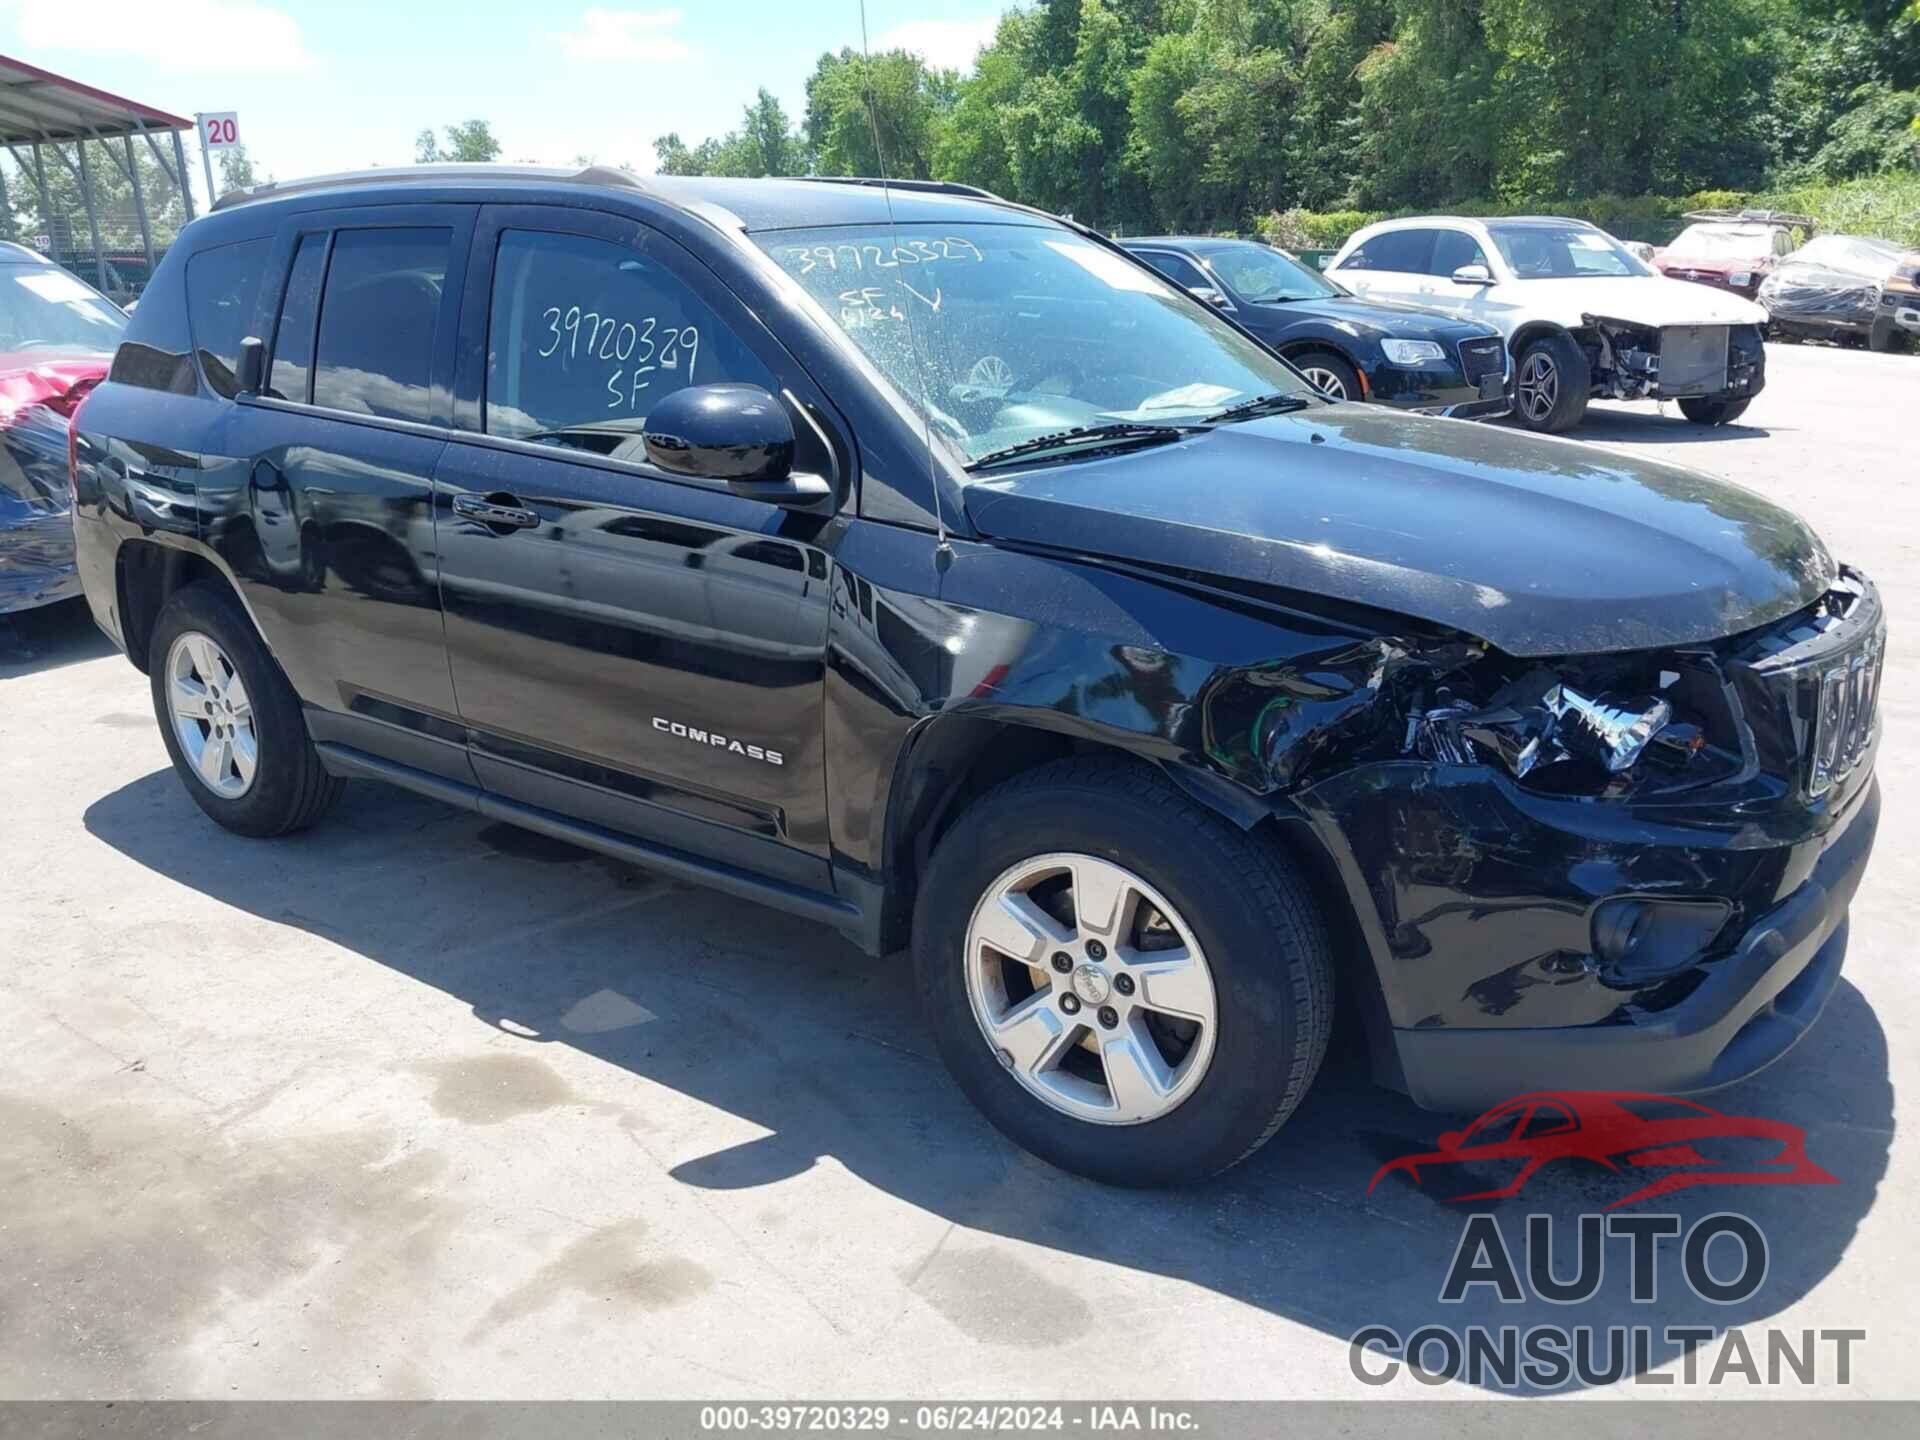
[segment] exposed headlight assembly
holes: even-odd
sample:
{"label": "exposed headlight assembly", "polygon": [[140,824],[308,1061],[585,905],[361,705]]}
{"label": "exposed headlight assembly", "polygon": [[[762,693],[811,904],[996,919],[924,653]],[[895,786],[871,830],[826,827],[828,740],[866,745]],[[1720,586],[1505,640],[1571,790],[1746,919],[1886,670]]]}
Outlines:
{"label": "exposed headlight assembly", "polygon": [[1611,775],[1631,769],[1650,743],[1674,722],[1671,704],[1655,697],[1620,698],[1586,695],[1547,671],[1537,671],[1503,687],[1486,707],[1448,705],[1429,710],[1414,717],[1413,734],[1420,752],[1444,763],[1470,763],[1482,754],[1496,755],[1516,778],[1524,777],[1536,768],[1575,756],[1597,763]]}
{"label": "exposed headlight assembly", "polygon": [[1382,342],[1383,352],[1388,360],[1397,365],[1414,365],[1427,361],[1437,361],[1445,359],[1445,351],[1439,343],[1429,341],[1398,339],[1387,339]]}

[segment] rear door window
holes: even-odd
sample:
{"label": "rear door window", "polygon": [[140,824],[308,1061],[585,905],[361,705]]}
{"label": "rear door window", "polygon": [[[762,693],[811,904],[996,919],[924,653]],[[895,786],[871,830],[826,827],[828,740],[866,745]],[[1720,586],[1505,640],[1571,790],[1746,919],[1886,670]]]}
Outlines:
{"label": "rear door window", "polygon": [[1427,274],[1435,233],[1425,229],[1392,230],[1372,237],[1355,250],[1339,268],[1409,274]]}
{"label": "rear door window", "polygon": [[237,392],[236,373],[240,346],[253,319],[262,273],[270,254],[271,240],[260,238],[207,249],[190,257],[186,276],[192,337],[207,383],[218,394],[231,399]]}
{"label": "rear door window", "polygon": [[430,378],[452,241],[449,228],[344,229],[335,235],[321,301],[311,403],[351,413],[426,423],[432,421]]}

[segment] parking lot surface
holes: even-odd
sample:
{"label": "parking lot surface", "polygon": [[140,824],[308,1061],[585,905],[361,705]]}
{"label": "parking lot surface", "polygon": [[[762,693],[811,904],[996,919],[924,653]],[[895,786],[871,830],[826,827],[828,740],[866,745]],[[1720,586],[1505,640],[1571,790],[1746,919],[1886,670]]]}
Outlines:
{"label": "parking lot surface", "polygon": [[[1408,1185],[1366,1187],[1382,1161],[1431,1146],[1447,1122],[1369,1085],[1337,1056],[1302,1110],[1265,1150],[1218,1182],[1178,1193],[1116,1193],[1053,1172],[998,1139],[947,1080],[917,1019],[904,957],[871,961],[830,932],[403,794],[363,783],[313,832],[271,844],[240,839],[205,821],[168,768],[145,681],[72,611],[0,629],[0,1123],[0,1397],[1243,1397],[1485,1394],[1468,1385],[1368,1389],[1349,1373],[1347,1338],[1366,1324],[1571,1323],[1863,1329],[1845,1394],[1920,1396],[1920,1143],[1896,1127],[1895,1095],[1914,1093],[1920,1004],[1913,952],[1920,702],[1912,627],[1920,606],[1920,360],[1771,346],[1769,388],[1740,425],[1705,431],[1645,406],[1595,406],[1579,439],[1675,460],[1752,486],[1808,516],[1836,554],[1876,576],[1891,614],[1879,848],[1856,903],[1844,980],[1821,1022],[1784,1062],[1711,1103],[1796,1124],[1837,1186],[1683,1192],[1660,1206],[1690,1218],[1736,1208],[1764,1229],[1771,1268],[1752,1299],[1722,1308],[1676,1293],[1636,1308],[1618,1283],[1571,1316],[1544,1304],[1443,1306],[1436,1299],[1463,1217]],[[1509,1209],[1572,1217],[1616,1198],[1600,1179],[1545,1171]],[[1655,1343],[1654,1368],[1677,1369],[1675,1349]],[[1623,1380],[1611,1393],[1675,1394]]]}

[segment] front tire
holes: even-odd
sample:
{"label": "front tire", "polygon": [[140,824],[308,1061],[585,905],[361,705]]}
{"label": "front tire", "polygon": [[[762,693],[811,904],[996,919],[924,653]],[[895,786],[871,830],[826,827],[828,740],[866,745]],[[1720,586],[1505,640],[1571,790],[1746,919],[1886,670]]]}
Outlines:
{"label": "front tire", "polygon": [[1528,342],[1516,357],[1513,414],[1525,428],[1540,433],[1559,433],[1574,427],[1583,419],[1591,391],[1591,371],[1584,353],[1570,335],[1561,332],[1541,336]]}
{"label": "front tire", "polygon": [[202,581],[179,589],[166,603],[155,623],[148,654],[148,669],[154,706],[169,756],[189,794],[208,816],[226,829],[252,837],[272,837],[308,827],[333,804],[345,782],[327,775],[311,742],[298,699],[268,652],[238,600],[222,585]]}
{"label": "front tire", "polygon": [[1339,355],[1324,349],[1300,353],[1292,362],[1315,387],[1335,400],[1360,401],[1366,397],[1356,369]]}
{"label": "front tire", "polygon": [[1696,398],[1681,398],[1678,402],[1680,410],[1688,421],[1703,426],[1716,426],[1731,423],[1743,415],[1751,402],[1750,397],[1736,400]]}
{"label": "front tire", "polygon": [[1156,770],[1125,759],[1085,758],[1055,762],[1007,782],[973,805],[940,843],[922,880],[912,946],[922,1003],[940,1052],[960,1086],[1002,1134],[1055,1166],[1107,1184],[1141,1187],[1194,1182],[1229,1167],[1262,1145],[1298,1106],[1324,1057],[1332,1018],[1332,964],[1327,935],[1301,876],[1280,852],[1199,807]]}

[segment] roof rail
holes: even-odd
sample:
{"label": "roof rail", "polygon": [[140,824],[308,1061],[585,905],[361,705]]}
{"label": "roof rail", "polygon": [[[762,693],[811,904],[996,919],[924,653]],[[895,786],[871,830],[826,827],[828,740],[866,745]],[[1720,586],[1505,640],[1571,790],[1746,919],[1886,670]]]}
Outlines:
{"label": "roof rail", "polygon": [[949,181],[820,175],[782,177],[817,183],[845,184],[876,188],[888,188],[914,192],[951,194],[991,200],[1001,200],[999,196],[982,188]]}
{"label": "roof rail", "polygon": [[1760,224],[1770,226],[1804,228],[1811,234],[1817,227],[1817,221],[1812,217],[1795,213],[1766,209],[1745,208],[1740,210],[1724,209],[1708,209],[1683,213],[1683,218],[1692,221]]}
{"label": "roof rail", "polygon": [[218,212],[256,201],[353,184],[398,185],[433,179],[470,180],[534,179],[555,183],[603,186],[642,190],[647,187],[629,171],[605,165],[593,165],[582,169],[494,164],[454,163],[428,163],[410,166],[377,168],[319,175],[287,181],[270,181],[226,192],[210,208]]}

